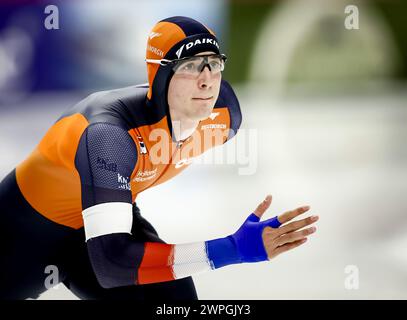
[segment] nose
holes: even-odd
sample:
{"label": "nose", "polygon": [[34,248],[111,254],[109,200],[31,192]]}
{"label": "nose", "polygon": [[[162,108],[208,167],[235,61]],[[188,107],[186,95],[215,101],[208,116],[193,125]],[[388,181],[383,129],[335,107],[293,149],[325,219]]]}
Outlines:
{"label": "nose", "polygon": [[199,88],[204,89],[211,88],[211,87],[213,83],[213,79],[211,71],[209,70],[209,66],[207,65],[205,65],[198,78],[198,84]]}

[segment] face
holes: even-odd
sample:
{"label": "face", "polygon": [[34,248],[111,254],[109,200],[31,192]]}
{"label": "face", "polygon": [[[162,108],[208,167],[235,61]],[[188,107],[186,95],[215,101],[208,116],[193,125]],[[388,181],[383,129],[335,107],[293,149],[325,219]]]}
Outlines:
{"label": "face", "polygon": [[[215,75],[212,74],[206,66],[200,74],[197,79],[191,79],[181,75],[174,74],[169,84],[168,95],[168,102],[172,119],[183,120],[193,120],[198,121],[208,118],[212,111],[219,94],[221,81],[221,72]],[[196,56],[210,54],[215,52],[208,51],[197,54]]]}

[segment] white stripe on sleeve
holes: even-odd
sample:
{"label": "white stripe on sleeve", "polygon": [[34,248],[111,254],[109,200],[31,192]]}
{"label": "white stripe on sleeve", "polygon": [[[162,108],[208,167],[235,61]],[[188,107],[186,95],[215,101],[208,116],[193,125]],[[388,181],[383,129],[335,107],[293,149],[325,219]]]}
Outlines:
{"label": "white stripe on sleeve", "polygon": [[132,204],[123,202],[111,202],[95,205],[82,211],[83,216],[86,241],[92,238],[108,234],[117,233],[131,233],[132,223],[133,218],[132,213]]}
{"label": "white stripe on sleeve", "polygon": [[174,259],[173,270],[174,278],[178,279],[186,277],[192,274],[196,274],[204,272],[211,270],[210,264],[208,260],[205,246],[205,242],[196,242],[190,243],[178,244],[174,246]]}

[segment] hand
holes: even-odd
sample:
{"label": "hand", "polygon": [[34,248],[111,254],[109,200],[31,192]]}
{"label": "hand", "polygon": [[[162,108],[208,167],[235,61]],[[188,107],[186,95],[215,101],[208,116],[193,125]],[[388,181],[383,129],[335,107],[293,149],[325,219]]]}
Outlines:
{"label": "hand", "polygon": [[269,260],[281,253],[292,249],[304,243],[307,235],[314,233],[316,229],[310,228],[303,230],[298,230],[317,221],[319,217],[315,216],[280,226],[284,223],[309,210],[309,207],[301,207],[278,216],[262,221],[260,219],[271,204],[272,197],[269,194],[264,201],[258,206],[254,212],[250,214],[236,232],[226,237],[206,241],[206,248],[209,259],[214,268],[219,268],[227,265],[241,263],[251,263],[265,261]]}
{"label": "hand", "polygon": [[[297,247],[306,242],[308,236],[316,232],[316,227],[312,227],[301,230],[298,230],[318,221],[319,217],[317,216],[313,216],[284,225],[283,225],[278,228],[274,228],[267,226],[263,229],[262,234],[263,244],[266,250],[267,254],[269,260],[284,252],[288,251]],[[308,211],[311,207],[307,206],[303,206],[291,211],[286,212],[283,214],[278,216],[277,220],[282,224],[290,221],[296,217]],[[269,207],[272,201],[271,195],[268,195],[264,201],[260,204],[253,213],[260,219],[265,212]]]}

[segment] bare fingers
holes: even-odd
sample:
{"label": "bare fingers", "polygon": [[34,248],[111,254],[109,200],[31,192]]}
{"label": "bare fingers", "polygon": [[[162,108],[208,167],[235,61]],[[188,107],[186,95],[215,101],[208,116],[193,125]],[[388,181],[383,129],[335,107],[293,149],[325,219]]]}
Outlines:
{"label": "bare fingers", "polygon": [[295,231],[312,224],[318,221],[319,217],[317,216],[312,216],[296,221],[292,222],[286,225],[282,226],[277,230],[276,231],[276,235],[283,235],[283,234]]}
{"label": "bare fingers", "polygon": [[300,240],[313,233],[316,231],[316,227],[313,227],[302,230],[285,234],[281,236],[275,240],[278,247],[279,246],[280,246]]}
{"label": "bare fingers", "polygon": [[310,209],[310,206],[303,206],[296,209],[289,211],[286,212],[281,215],[278,216],[278,219],[281,224],[283,224],[306,212]]}
{"label": "bare fingers", "polygon": [[268,208],[269,208],[272,201],[272,197],[271,195],[267,195],[264,201],[260,203],[254,211],[254,214],[260,218]]}
{"label": "bare fingers", "polygon": [[302,238],[304,239],[297,240],[297,241],[285,244],[276,248],[273,254],[273,258],[274,257],[282,253],[293,249],[301,245],[307,241],[307,238]]}

